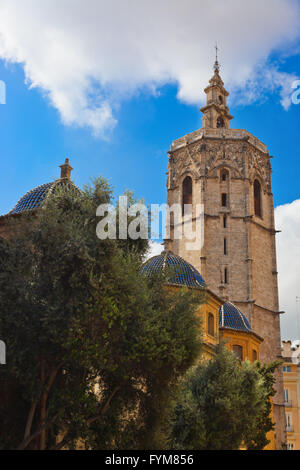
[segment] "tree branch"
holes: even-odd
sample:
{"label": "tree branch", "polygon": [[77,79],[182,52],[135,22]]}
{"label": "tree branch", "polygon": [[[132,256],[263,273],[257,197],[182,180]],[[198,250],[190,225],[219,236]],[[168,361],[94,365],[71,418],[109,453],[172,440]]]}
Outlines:
{"label": "tree branch", "polygon": [[[99,415],[95,416],[86,421],[87,426],[91,425],[94,422],[101,418],[107,411],[109,407],[112,400],[118,391],[120,390],[121,386],[117,386],[113,391],[102,409]],[[58,444],[54,446],[51,450],[59,450],[66,445],[68,441],[68,437],[65,436]]]}
{"label": "tree branch", "polygon": [[52,425],[59,415],[59,413],[58,413],[47,423],[45,423],[36,430],[38,431],[35,432],[30,436],[26,439],[25,438],[19,446],[18,446],[17,450],[24,450],[32,441],[33,440],[40,435],[43,430],[51,426]]}
{"label": "tree branch", "polygon": [[102,417],[107,411],[109,407],[112,400],[121,387],[119,386],[117,386],[113,391],[101,411],[100,414],[88,420],[87,423],[88,426]]}
{"label": "tree branch", "polygon": [[38,402],[38,400],[37,400],[33,403],[32,403],[28,416],[26,424],[24,436],[24,440],[25,440],[30,436],[32,424],[36,409]]}

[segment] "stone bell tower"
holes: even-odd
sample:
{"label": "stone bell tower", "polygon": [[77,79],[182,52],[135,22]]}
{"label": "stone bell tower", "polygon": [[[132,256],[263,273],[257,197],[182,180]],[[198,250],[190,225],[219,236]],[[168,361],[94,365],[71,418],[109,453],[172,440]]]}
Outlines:
{"label": "stone bell tower", "polygon": [[[167,187],[168,195],[168,205],[181,204],[183,212],[185,204],[192,204],[190,211],[190,222],[195,229],[199,215],[197,208],[202,207],[202,238],[194,248],[190,250],[187,238],[178,239],[173,235],[180,224],[171,217],[171,225],[169,235],[169,248],[195,266],[204,278],[209,288],[221,297],[234,303],[248,318],[254,331],[264,339],[261,349],[261,362],[269,362],[281,358],[280,323],[276,259],[276,249],[273,198],[271,186],[271,157],[265,145],[246,130],[228,128],[232,118],[227,105],[228,93],[220,76],[218,60],[215,61],[214,74],[205,90],[207,98],[206,104],[201,110],[203,114],[203,127],[173,142],[170,149]],[[277,371],[276,394],[274,401],[274,412],[276,448],[280,450],[285,442],[285,423],[282,372]]]}
{"label": "stone bell tower", "polygon": [[213,77],[209,80],[209,86],[205,88],[205,92],[207,96],[207,102],[205,106],[200,110],[203,114],[203,128],[206,129],[229,128],[229,121],[234,118],[229,113],[229,109],[227,105],[227,98],[230,94],[224,89],[224,84],[219,74],[219,64],[217,58],[214,67],[214,73]]}

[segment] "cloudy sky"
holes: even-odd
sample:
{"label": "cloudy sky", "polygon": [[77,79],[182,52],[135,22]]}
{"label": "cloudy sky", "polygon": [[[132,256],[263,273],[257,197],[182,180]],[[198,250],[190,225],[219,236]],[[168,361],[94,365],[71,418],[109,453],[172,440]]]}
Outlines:
{"label": "cloudy sky", "polygon": [[73,177],[79,186],[88,181],[89,177],[101,174],[110,179],[118,194],[125,188],[131,188],[150,203],[163,203],[166,197],[165,187],[166,153],[172,140],[201,127],[201,118],[198,108],[204,99],[203,89],[211,76],[215,41],[219,44],[223,78],[231,94],[230,109],[235,118],[231,127],[247,129],[265,142],[273,156],[273,187],[277,226],[283,231],[278,237],[278,255],[281,309],[288,311],[282,323],[284,338],[300,335],[296,329],[296,295],[300,296],[299,247],[300,243],[299,200],[299,148],[298,144],[300,107],[291,103],[292,85],[300,76],[300,6],[298,0],[253,0],[249,2],[238,0],[185,0],[109,0],[0,0],[0,79],[6,83],[7,104],[0,107],[1,143],[1,158],[0,213],[6,213],[23,193],[58,176],[57,167],[68,155],[74,168]]}

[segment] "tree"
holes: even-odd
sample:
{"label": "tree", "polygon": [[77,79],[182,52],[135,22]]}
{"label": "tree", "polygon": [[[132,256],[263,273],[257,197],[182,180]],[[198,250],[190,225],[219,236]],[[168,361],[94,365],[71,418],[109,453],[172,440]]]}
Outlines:
{"label": "tree", "polygon": [[142,240],[99,240],[96,236],[96,208],[102,203],[112,203],[112,190],[104,179],[98,179],[82,191],[56,191],[42,209],[10,222],[10,240],[0,240],[0,334],[7,344],[7,366],[0,368],[0,448],[47,449],[72,448],[79,445],[88,449],[137,448],[149,445],[163,409],[162,404],[170,388],[195,360],[200,349],[199,326],[194,311],[203,298],[201,292],[193,293],[187,290],[169,291],[164,286],[164,275],[149,279],[140,275],[140,270],[149,242]]}
{"label": "tree", "polygon": [[169,432],[169,448],[201,450],[236,450],[244,446],[249,449],[263,449],[269,442],[266,437],[267,432],[273,429],[273,424],[270,416],[271,406],[270,399],[274,394],[273,386],[274,382],[274,372],[279,363],[261,366],[258,362],[251,364],[248,360],[240,364],[235,355],[226,348],[224,344],[217,346],[216,358],[191,369],[182,383],[179,394],[174,402],[170,415]]}

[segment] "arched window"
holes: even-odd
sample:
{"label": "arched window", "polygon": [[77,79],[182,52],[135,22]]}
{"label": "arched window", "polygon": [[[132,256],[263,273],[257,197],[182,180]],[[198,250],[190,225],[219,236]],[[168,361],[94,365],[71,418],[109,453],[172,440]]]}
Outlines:
{"label": "arched window", "polygon": [[220,116],[217,120],[217,128],[221,128],[225,127],[224,119],[221,117]]}
{"label": "arched window", "polygon": [[239,345],[233,345],[233,351],[237,358],[241,361],[243,360],[243,347]]}
{"label": "arched window", "polygon": [[220,174],[221,178],[221,182],[224,182],[228,181],[229,177],[229,173],[228,170],[224,169],[223,170],[222,169]]}
{"label": "arched window", "polygon": [[262,217],[262,213],[261,196],[261,186],[258,180],[255,180],[254,183],[254,207],[255,215],[259,217]]}
{"label": "arched window", "polygon": [[252,360],[253,362],[257,361],[258,357],[257,351],[253,349],[252,352]]}
{"label": "arched window", "polygon": [[210,313],[208,315],[208,334],[212,336],[216,335],[215,334],[214,315]]}
{"label": "arched window", "polygon": [[193,185],[192,180],[190,176],[188,176],[184,179],[182,187],[182,208],[183,214],[191,211],[185,209],[184,205],[192,205],[193,199]]}

